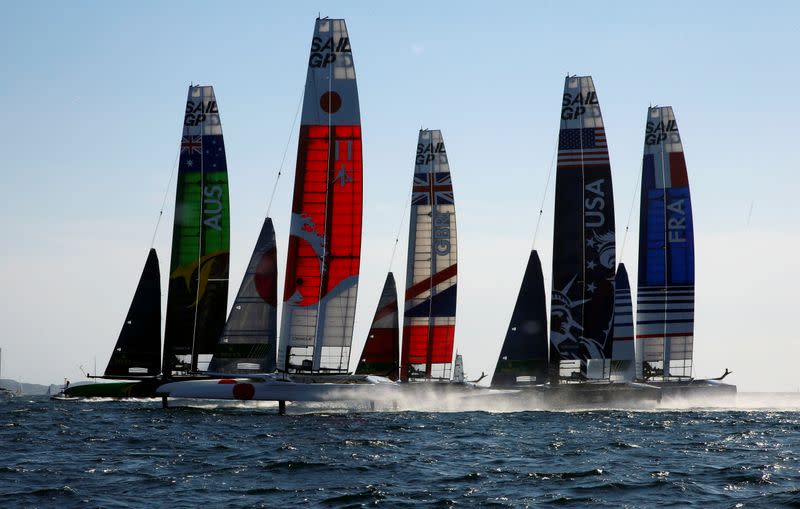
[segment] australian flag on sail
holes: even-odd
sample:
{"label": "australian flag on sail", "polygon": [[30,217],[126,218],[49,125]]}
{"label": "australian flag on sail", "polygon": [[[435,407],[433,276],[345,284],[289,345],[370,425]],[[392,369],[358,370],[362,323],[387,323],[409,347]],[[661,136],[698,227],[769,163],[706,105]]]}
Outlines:
{"label": "australian flag on sail", "polygon": [[451,176],[450,172],[440,172],[436,173],[415,173],[412,191],[412,205],[450,204],[454,204],[454,200]]}
{"label": "australian flag on sail", "polygon": [[206,135],[202,136],[183,136],[181,142],[180,165],[182,171],[197,172],[201,171],[210,172],[227,171],[225,157],[223,137],[220,135]]}
{"label": "australian flag on sail", "polygon": [[603,126],[594,128],[583,128],[561,129],[559,133],[558,158],[557,162],[559,167],[580,167],[594,165],[610,165],[605,132]]}

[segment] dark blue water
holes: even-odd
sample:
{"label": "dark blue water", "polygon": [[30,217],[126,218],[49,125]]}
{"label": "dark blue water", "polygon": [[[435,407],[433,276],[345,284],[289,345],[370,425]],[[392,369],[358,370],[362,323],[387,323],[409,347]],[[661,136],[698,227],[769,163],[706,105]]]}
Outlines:
{"label": "dark blue water", "polygon": [[612,411],[485,413],[297,413],[279,417],[272,408],[160,408],[159,402],[52,402],[43,398],[17,398],[0,402],[0,507],[283,507],[291,505],[345,507],[553,506],[642,507],[656,506],[743,507],[800,506],[800,412],[753,410]]}

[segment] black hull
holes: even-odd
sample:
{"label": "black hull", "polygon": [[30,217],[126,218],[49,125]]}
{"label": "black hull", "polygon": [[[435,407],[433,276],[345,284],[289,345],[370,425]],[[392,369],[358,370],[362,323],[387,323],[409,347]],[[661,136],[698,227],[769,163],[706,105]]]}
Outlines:
{"label": "black hull", "polygon": [[561,409],[565,408],[608,407],[633,408],[653,408],[662,400],[662,390],[652,385],[637,383],[625,383],[589,382],[552,385],[548,384],[539,386],[534,389],[542,395],[545,403],[548,407]]}
{"label": "black hull", "polygon": [[709,403],[717,404],[734,401],[737,393],[737,386],[723,383],[717,380],[710,380],[703,379],[699,380],[672,381],[650,382],[646,383],[660,388],[662,392],[662,396],[664,400],[675,399],[694,399],[698,398],[709,399]]}

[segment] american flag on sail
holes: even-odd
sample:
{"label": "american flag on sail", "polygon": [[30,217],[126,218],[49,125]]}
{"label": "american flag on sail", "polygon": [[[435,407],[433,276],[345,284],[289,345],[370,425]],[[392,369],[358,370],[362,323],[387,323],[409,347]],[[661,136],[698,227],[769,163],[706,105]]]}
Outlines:
{"label": "american flag on sail", "polygon": [[418,173],[414,175],[414,179],[412,191],[412,205],[450,204],[454,204],[453,190],[451,176],[450,172],[440,172],[438,173]]}
{"label": "american flag on sail", "polygon": [[609,165],[609,159],[605,132],[603,126],[593,128],[584,128],[562,129],[559,134],[558,156],[557,163],[559,167],[570,167],[579,168],[584,166],[601,165]]}

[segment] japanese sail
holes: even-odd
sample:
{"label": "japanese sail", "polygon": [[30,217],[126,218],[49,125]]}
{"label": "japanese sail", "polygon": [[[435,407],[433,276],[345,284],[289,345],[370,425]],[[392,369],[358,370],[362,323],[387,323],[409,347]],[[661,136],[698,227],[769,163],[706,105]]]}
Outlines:
{"label": "japanese sail", "polygon": [[390,271],[387,276],[374,318],[356,370],[356,374],[369,374],[385,376],[393,380],[397,380],[399,372],[399,320],[397,291],[394,276]]}
{"label": "japanese sail", "polygon": [[230,374],[237,373],[265,373],[274,371],[276,367],[277,333],[277,262],[275,233],[271,218],[266,218],[263,224],[239,290],[209,366],[209,372]]}
{"label": "japanese sail", "polygon": [[637,374],[645,379],[675,377],[690,377],[692,370],[694,310],[694,246],[692,212],[687,171],[681,139],[672,107],[650,107],[648,111],[642,172],[636,333],[637,349]]}
{"label": "japanese sail", "polygon": [[633,381],[635,374],[634,330],[631,293],[628,275],[623,262],[618,265],[615,281],[614,317],[612,362],[611,367],[611,379],[621,381]]}
{"label": "japanese sail", "polygon": [[447,155],[441,132],[437,130],[421,130],[419,134],[413,180],[407,266],[401,369],[401,380],[406,381],[412,378],[435,379],[450,379],[455,334],[457,266],[456,223],[453,189]]}
{"label": "japanese sail", "polygon": [[350,354],[360,267],[362,212],[362,148],[359,104],[353,58],[345,21],[341,19],[317,19],[311,46],[301,120],[281,325],[278,365],[279,370],[336,373],[347,373]]}
{"label": "japanese sail", "polygon": [[155,249],[151,248],[119,336],[104,374],[105,377],[146,377],[159,375],[161,366],[161,292],[158,259]]}
{"label": "japanese sail", "polygon": [[546,298],[541,262],[536,251],[532,249],[527,265],[517,299],[491,382],[491,387],[508,387],[520,384],[542,383],[546,381],[548,366],[548,348]]}
{"label": "japanese sail", "polygon": [[162,373],[167,377],[206,368],[225,324],[228,292],[230,223],[227,168],[221,123],[216,99],[212,86],[190,86],[188,94],[180,152],[166,317]]}
{"label": "japanese sail", "polygon": [[[615,228],[610,164],[605,131],[596,91],[591,77],[566,77],[563,96],[558,147],[555,201],[550,338],[551,381],[557,381],[560,363],[568,367],[580,365],[581,374],[590,378],[608,378],[608,363],[604,361],[611,358],[615,263]],[[561,376],[566,375],[562,365]]]}

